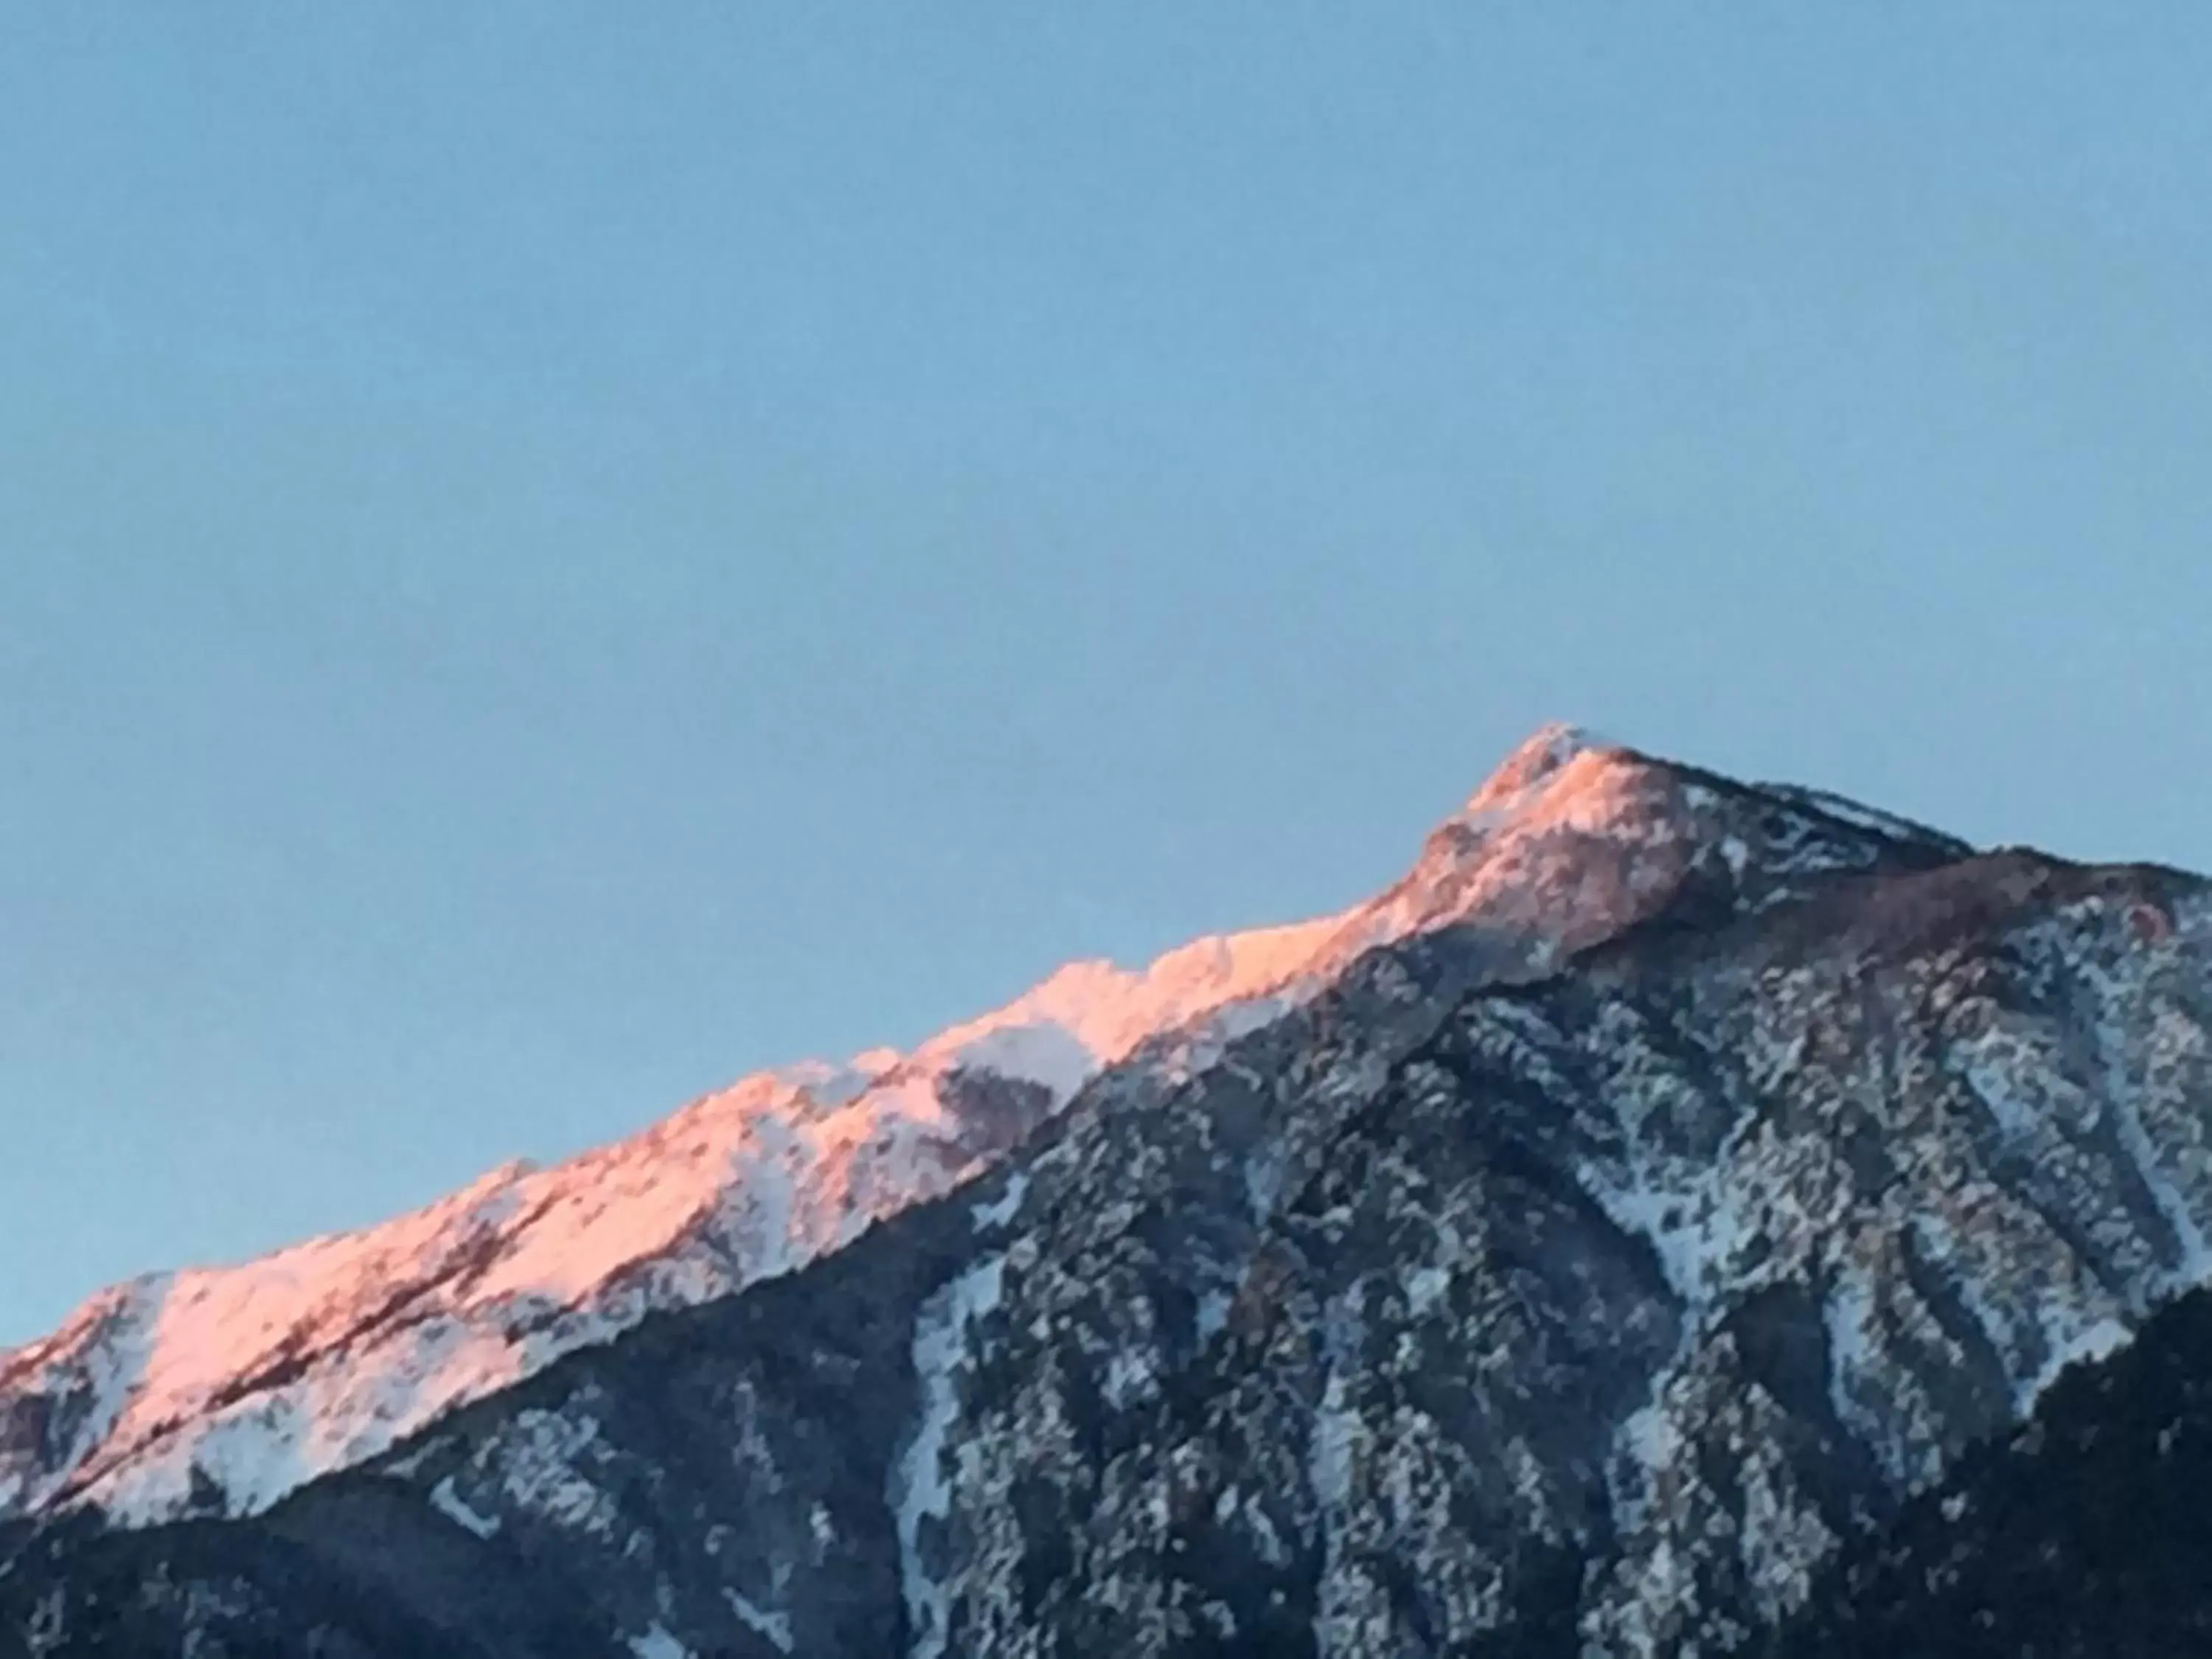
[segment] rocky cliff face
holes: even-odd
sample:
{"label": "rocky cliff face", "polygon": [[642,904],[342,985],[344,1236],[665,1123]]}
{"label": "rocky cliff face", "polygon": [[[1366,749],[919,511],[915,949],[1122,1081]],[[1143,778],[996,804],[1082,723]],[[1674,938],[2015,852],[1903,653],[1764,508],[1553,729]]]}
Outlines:
{"label": "rocky cliff face", "polygon": [[1916,1497],[1899,1514],[1853,1536],[1799,1614],[1761,1643],[1760,1659],[1808,1654],[1832,1659],[2158,1659],[2212,1651],[2212,1536],[2203,1522],[2204,1495],[2212,1479],[2212,1297],[2197,1291],[2158,1314],[2134,1342],[2102,1362],[2075,1367],[2042,1397],[2030,1419],[1970,1454],[1942,1482]]}
{"label": "rocky cliff face", "polygon": [[[0,1626],[35,1653],[486,1655],[1690,1655],[1754,1644],[1805,1605],[1857,1540],[2024,1417],[2068,1362],[2106,1354],[2212,1269],[2212,889],[2179,873],[1990,853],[1806,791],[1762,789],[1547,734],[1435,836],[1406,883],[1342,917],[1243,943],[1217,942],[1202,990],[1124,1001],[1109,1040],[1076,1007],[971,1030],[921,1068],[957,1158],[762,1270],[679,1281],[649,1252],[638,1311],[241,1497],[189,1409],[171,1426],[161,1504],[104,1502],[100,1477],[52,1475],[89,1437],[20,1382],[122,1347],[81,1340],[15,1363],[19,1521],[0,1551]],[[1088,1060],[1048,1079],[1034,1054],[1076,1030]],[[313,1348],[310,1365],[337,1379],[379,1340]],[[99,1396],[115,1423],[135,1409],[127,1380]]]}

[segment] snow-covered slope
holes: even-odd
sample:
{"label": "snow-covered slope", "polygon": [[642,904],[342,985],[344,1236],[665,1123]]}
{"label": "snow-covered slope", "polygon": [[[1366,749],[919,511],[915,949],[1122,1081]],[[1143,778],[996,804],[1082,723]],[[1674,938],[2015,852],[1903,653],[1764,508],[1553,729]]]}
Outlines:
{"label": "snow-covered slope", "polygon": [[853,1240],[876,1221],[951,1189],[995,1162],[1103,1070],[1131,1063],[1179,1070],[1205,1066],[1223,1043],[1308,1000],[1370,948],[1449,926],[1474,929],[1500,979],[1522,978],[1654,915],[1693,880],[1708,880],[1729,907],[1758,909],[1806,877],[1897,855],[1938,862],[1966,849],[1928,831],[1824,800],[1769,794],[1747,810],[1741,791],[1554,727],[1533,738],[1429,839],[1412,872],[1376,899],[1298,925],[1200,939],[1133,972],[1100,961],[1073,963],[1005,1007],[948,1030],[905,1055],[886,1051],[760,1073],[696,1102],[635,1137],[544,1170],[510,1164],[441,1202],[378,1227],[313,1240],[245,1266],[151,1275],[101,1294],[52,1337],[0,1357],[0,1519],[89,1504],[125,1526],[210,1510],[253,1513],[319,1474],[372,1457],[450,1409],[514,1383],[574,1349],[609,1340],[656,1310],[696,1304],[782,1273]]}

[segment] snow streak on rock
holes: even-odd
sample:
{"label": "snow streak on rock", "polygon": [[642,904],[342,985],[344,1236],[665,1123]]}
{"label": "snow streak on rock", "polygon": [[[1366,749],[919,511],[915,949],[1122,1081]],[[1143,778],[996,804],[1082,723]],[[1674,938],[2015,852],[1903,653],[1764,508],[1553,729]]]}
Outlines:
{"label": "snow streak on rock", "polygon": [[910,1659],[941,1659],[948,1640],[949,1597],[940,1573],[927,1563],[934,1541],[927,1534],[947,1516],[951,1492],[944,1472],[947,1431],[957,1419],[959,1374],[968,1362],[969,1323],[999,1306],[1006,1263],[1003,1255],[992,1255],[960,1276],[923,1308],[917,1327],[912,1357],[921,1394],[921,1413],[888,1496],[896,1522],[902,1588],[914,1637]]}

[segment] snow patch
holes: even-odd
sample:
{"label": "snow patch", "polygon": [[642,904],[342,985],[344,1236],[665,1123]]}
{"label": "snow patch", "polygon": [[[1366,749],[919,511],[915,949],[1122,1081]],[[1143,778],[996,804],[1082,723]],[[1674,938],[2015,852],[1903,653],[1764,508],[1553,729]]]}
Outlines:
{"label": "snow patch", "polygon": [[1670,1415],[1656,1402],[1641,1407],[1626,1419],[1620,1432],[1620,1445],[1638,1466],[1654,1472],[1674,1467],[1682,1449],[1682,1440]]}
{"label": "snow patch", "polygon": [[1855,1385],[1868,1370],[1872,1347],[1869,1334],[1876,1313],[1863,1273],[1854,1267],[1841,1273],[1823,1305],[1823,1317],[1828,1341],[1831,1404],[1839,1420],[1873,1437],[1880,1425],[1870,1423],[1855,1396]]}
{"label": "snow patch", "polygon": [[1589,1190],[1617,1227],[1649,1241],[1671,1288],[1686,1306],[1702,1306],[1722,1285],[1755,1230],[1741,1208],[1741,1185],[1723,1164],[1694,1172],[1638,1171],[1632,1183],[1619,1183],[1598,1176],[1588,1180]]}
{"label": "snow patch", "polygon": [[519,1413],[507,1430],[479,1457],[494,1459],[507,1499],[514,1507],[542,1518],[556,1526],[599,1537],[611,1534],[617,1516],[613,1498],[590,1480],[577,1466],[597,1441],[599,1426],[596,1419],[532,1408]]}
{"label": "snow patch", "polygon": [[1346,1390],[1341,1375],[1331,1372],[1322,1401],[1315,1414],[1309,1451],[1309,1477],[1318,1501],[1327,1509],[1339,1510],[1349,1504],[1352,1488],[1355,1451],[1364,1430],[1358,1413],[1346,1405]]}
{"label": "snow patch", "polygon": [[793,1639],[789,1616],[786,1613],[768,1612],[735,1589],[724,1588],[724,1598],[741,1623],[767,1640],[780,1651],[787,1654],[793,1652]]}
{"label": "snow patch", "polygon": [[1410,1312],[1416,1317],[1425,1314],[1444,1296],[1449,1286],[1451,1274],[1441,1267],[1425,1266],[1406,1272],[1403,1280]]}
{"label": "snow patch", "polygon": [[1624,1420],[1614,1439],[1614,1462],[1608,1471],[1620,1525],[1632,1530],[1641,1526],[1651,1507],[1657,1482],[1668,1471],[1678,1468],[1685,1448],[1675,1419],[1665,1403],[1666,1377],[1655,1379],[1652,1398]]}
{"label": "snow patch", "polygon": [[2039,1125],[2039,1115],[2017,1095],[2013,1075],[2004,1064],[2001,1054],[1974,1053],[1962,1069],[1965,1079],[2008,1139],[2024,1139],[2032,1136]]}
{"label": "snow patch", "polygon": [[1278,1144],[1262,1147],[1248,1157],[1243,1168],[1249,1212],[1255,1222],[1265,1224],[1272,1216],[1280,1196],[1285,1176],[1286,1151]]}
{"label": "snow patch", "polygon": [[893,1469],[890,1498],[899,1542],[902,1587],[914,1633],[913,1659],[939,1659],[949,1637],[951,1588],[933,1577],[922,1556],[925,1523],[942,1520],[950,1513],[951,1492],[943,1464],[946,1440],[959,1413],[958,1374],[972,1365],[968,1344],[969,1325],[1000,1305],[1006,1257],[1001,1254],[988,1257],[960,1274],[925,1304],[917,1319],[912,1349],[914,1368],[921,1386],[921,1407],[908,1449]]}
{"label": "snow patch", "polygon": [[2022,1415],[2068,1368],[2078,1363],[2095,1363],[2111,1356],[2132,1340],[2134,1333],[2118,1319],[2102,1318],[2073,1333],[2056,1348],[2039,1373],[2027,1384],[2020,1401]]}
{"label": "snow patch", "polygon": [[499,1534],[501,1523],[497,1518],[483,1516],[471,1508],[456,1492],[452,1477],[448,1475],[438,1482],[430,1493],[429,1500],[433,1507],[480,1539],[489,1540]]}
{"label": "snow patch", "polygon": [[1003,1076],[1038,1084],[1048,1091],[1056,1104],[1066,1103],[1100,1067],[1100,1058],[1076,1032],[1054,1023],[1042,1021],[988,1030],[959,1047],[954,1053],[960,1067],[988,1069]]}
{"label": "snow patch", "polygon": [[1125,1347],[1116,1350],[1109,1358],[1101,1389],[1108,1406],[1120,1412],[1158,1394],[1158,1372],[1152,1356],[1141,1348]]}
{"label": "snow patch", "polygon": [[1209,1289],[1198,1295],[1194,1327],[1200,1342],[1208,1340],[1225,1327],[1233,1302],[1233,1297],[1223,1289]]}
{"label": "snow patch", "polygon": [[971,1206],[970,1212],[975,1230],[979,1232],[1004,1227],[1009,1224],[1018,1211],[1029,1188],[1030,1178],[1027,1170],[1019,1170],[1009,1176],[1001,1195],[997,1200]]}

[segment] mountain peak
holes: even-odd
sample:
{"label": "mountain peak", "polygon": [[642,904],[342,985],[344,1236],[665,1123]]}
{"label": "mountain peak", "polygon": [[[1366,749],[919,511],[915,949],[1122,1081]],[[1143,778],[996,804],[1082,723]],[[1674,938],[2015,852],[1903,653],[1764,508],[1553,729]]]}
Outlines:
{"label": "mountain peak", "polygon": [[374,1456],[453,1408],[522,1380],[569,1352],[611,1340],[654,1311],[714,1300],[842,1248],[878,1221],[981,1175],[1107,1070],[1127,1065],[1208,1066],[1229,1043],[1317,997],[1366,952],[1449,927],[1479,933],[1489,975],[1521,981],[1656,915],[1695,886],[1702,906],[1759,910],[1832,872],[1955,857],[1956,844],[1903,841],[1878,823],[1656,762],[1563,724],[1536,732],[1430,838],[1408,875],[1379,896],[1307,921],[1201,938],[1133,970],[1096,959],[1073,963],[1000,1008],[955,1025],[904,1055],[873,1049],[843,1064],[799,1063],[742,1079],[630,1138],[545,1169],[511,1164],[415,1214],[234,1267],[186,1271],[99,1304],[47,1340],[0,1359],[0,1424],[13,1407],[69,1429],[28,1443],[0,1437],[0,1517],[86,1504],[128,1525],[190,1513],[211,1488],[233,1513],[263,1509],[307,1480]]}
{"label": "mountain peak", "polygon": [[1594,752],[1620,756],[1627,752],[1603,741],[1586,727],[1557,721],[1545,724],[1518,744],[1492,771],[1466,801],[1462,816],[1504,810],[1525,799],[1528,793],[1547,782],[1581,757]]}

